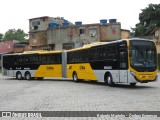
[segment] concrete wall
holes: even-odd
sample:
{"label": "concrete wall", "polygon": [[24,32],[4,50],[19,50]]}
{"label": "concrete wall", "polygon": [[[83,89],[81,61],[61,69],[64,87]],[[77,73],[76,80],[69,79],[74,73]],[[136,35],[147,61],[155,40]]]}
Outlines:
{"label": "concrete wall", "polygon": [[[62,49],[62,44],[67,42],[68,43],[70,39],[69,37],[71,37],[67,35],[67,29],[65,28],[61,29],[63,28],[54,28],[49,30],[48,29],[47,34],[48,42],[46,42],[50,45],[54,45],[53,44],[55,45],[55,49],[58,50]],[[70,42],[72,42],[71,40]]]}
{"label": "concrete wall", "polygon": [[6,53],[14,52],[13,51],[14,47],[13,40],[10,40],[6,41],[0,42],[0,52],[1,54]]}
{"label": "concrete wall", "polygon": [[90,43],[102,41],[103,42],[120,39],[121,37],[121,27],[120,23],[114,23],[110,24],[106,24],[104,25],[96,24],[78,25],[77,25],[65,27],[55,27],[51,29],[47,30],[47,37],[48,39],[47,44],[51,45],[55,45],[55,50],[63,49],[63,44],[65,43],[69,43],[73,44],[74,42],[74,45],[73,45],[75,48],[80,47],[85,44],[89,44]]}
{"label": "concrete wall", "polygon": [[[33,50],[40,49],[46,49],[51,48],[51,49],[55,48],[58,49],[62,49],[62,47],[60,47],[62,44],[68,41],[66,41],[66,37],[69,37],[66,34],[66,33],[64,29],[58,29],[59,27],[56,28],[56,31],[54,31],[55,30],[51,28],[54,26],[51,26],[49,27],[50,22],[51,23],[56,23],[60,25],[61,27],[62,25],[62,23],[67,22],[70,24],[68,25],[72,25],[72,23],[66,20],[62,17],[57,17],[57,18],[45,16],[44,17],[34,18],[30,19],[29,22],[29,29],[30,27],[29,31],[30,35],[29,36],[29,44],[32,48]],[[50,43],[49,41],[47,45],[47,40],[48,38],[50,42],[51,41]],[[49,31],[47,37],[47,30]],[[53,30],[51,33],[50,30],[51,29]],[[64,42],[62,43],[62,40]],[[70,39],[72,38],[67,38]]]}
{"label": "concrete wall", "polygon": [[[51,20],[50,21],[49,17],[41,17],[39,18],[34,18],[29,20],[29,30],[30,32],[39,31],[47,30],[48,26],[48,24],[49,24]],[[32,23],[34,22],[40,22],[40,24],[38,25],[33,25]],[[34,27],[36,26],[39,28]]]}
{"label": "concrete wall", "polygon": [[160,44],[160,28],[155,31],[155,36],[157,39],[157,41],[156,41],[159,46]]}
{"label": "concrete wall", "polygon": [[130,31],[121,29],[121,39],[124,39],[129,38],[130,35]]}
{"label": "concrete wall", "polygon": [[[29,40],[29,45],[32,46],[42,46],[47,45],[47,31],[40,31],[38,32],[30,33]],[[32,35],[33,33],[35,37],[33,38],[32,39]]]}
{"label": "concrete wall", "polygon": [[99,32],[100,36],[100,41],[105,42],[110,41],[117,40],[121,38],[121,24],[119,23],[112,23],[105,25],[101,25],[100,28],[100,34]]}
{"label": "concrete wall", "polygon": [[160,45],[157,45],[157,51],[159,55],[160,53]]}
{"label": "concrete wall", "polygon": [[105,33],[107,33],[107,37],[106,41],[110,41],[117,40],[121,39],[121,24],[119,23],[111,23],[113,24],[108,24],[107,28],[107,32]]}
{"label": "concrete wall", "polygon": [[[99,26],[89,27],[91,26],[71,26],[73,27],[69,26],[71,27],[56,27],[47,31],[48,44],[55,44],[55,49],[58,50],[56,49],[60,49],[64,48],[61,46],[65,43],[71,43],[73,44],[74,42],[74,47],[80,47],[84,44],[89,44],[87,43],[95,42],[99,40],[99,35],[97,31],[97,30]],[[84,30],[84,33],[82,33],[79,31]]]}

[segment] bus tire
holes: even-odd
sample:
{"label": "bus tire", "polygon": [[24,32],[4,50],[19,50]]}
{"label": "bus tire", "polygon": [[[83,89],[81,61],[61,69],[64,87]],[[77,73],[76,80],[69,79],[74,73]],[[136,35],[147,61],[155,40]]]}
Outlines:
{"label": "bus tire", "polygon": [[107,79],[107,75],[104,76],[104,81],[105,85],[108,85]]}
{"label": "bus tire", "polygon": [[78,77],[76,72],[73,72],[73,76],[72,74],[73,80],[74,82],[78,82]]}
{"label": "bus tire", "polygon": [[21,72],[17,72],[16,75],[16,79],[21,80],[22,79],[22,75]]}
{"label": "bus tire", "polygon": [[107,76],[107,84],[111,87],[113,87],[114,84],[113,79],[111,74],[109,73]]}
{"label": "bus tire", "polygon": [[137,84],[135,83],[130,83],[130,86],[133,87]]}
{"label": "bus tire", "polygon": [[26,72],[25,75],[25,79],[27,80],[31,80],[31,76],[30,72]]}

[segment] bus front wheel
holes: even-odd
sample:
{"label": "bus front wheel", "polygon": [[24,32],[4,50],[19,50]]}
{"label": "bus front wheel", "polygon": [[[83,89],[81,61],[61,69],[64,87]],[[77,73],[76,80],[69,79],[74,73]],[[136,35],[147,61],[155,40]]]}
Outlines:
{"label": "bus front wheel", "polygon": [[73,81],[76,82],[78,82],[78,77],[76,72],[74,72],[72,78],[73,76]]}
{"label": "bus front wheel", "polygon": [[111,87],[115,84],[113,82],[112,75],[110,74],[107,75],[107,80],[106,80],[108,85]]}
{"label": "bus front wheel", "polygon": [[136,83],[130,83],[131,88],[132,87],[136,86]]}
{"label": "bus front wheel", "polygon": [[25,75],[25,79],[27,80],[31,80],[31,76],[30,72],[26,72]]}

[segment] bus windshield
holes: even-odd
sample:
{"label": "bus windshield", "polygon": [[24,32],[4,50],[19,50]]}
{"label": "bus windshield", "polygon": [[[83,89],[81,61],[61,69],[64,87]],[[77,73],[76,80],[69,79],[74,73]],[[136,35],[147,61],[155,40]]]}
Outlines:
{"label": "bus windshield", "polygon": [[131,42],[130,40],[130,63],[131,67],[132,67],[136,70],[140,71],[145,70],[145,71],[147,70],[152,71],[154,68],[154,71],[157,67],[157,58],[156,47],[154,43],[155,42],[149,41],[132,40]]}

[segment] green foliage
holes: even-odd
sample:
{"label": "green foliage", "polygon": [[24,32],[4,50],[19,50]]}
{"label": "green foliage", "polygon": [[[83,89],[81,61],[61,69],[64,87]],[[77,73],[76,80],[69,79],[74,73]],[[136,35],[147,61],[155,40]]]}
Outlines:
{"label": "green foliage", "polygon": [[133,37],[131,38],[135,37],[135,28],[129,28],[131,29],[130,33],[130,37]]}
{"label": "green foliage", "polygon": [[4,40],[16,40],[23,41],[27,39],[24,37],[27,37],[27,35],[23,30],[19,29],[18,30],[12,29],[10,29],[5,33],[3,41]]}
{"label": "green foliage", "polygon": [[3,35],[4,34],[0,33],[0,41],[4,40],[3,39]]}
{"label": "green foliage", "polygon": [[139,15],[139,18],[140,22],[136,24],[136,28],[131,28],[135,30],[133,32],[135,37],[144,36],[149,36],[153,30],[157,27],[160,27],[160,4],[149,4],[148,7],[147,6],[144,10],[143,8],[142,11]]}

